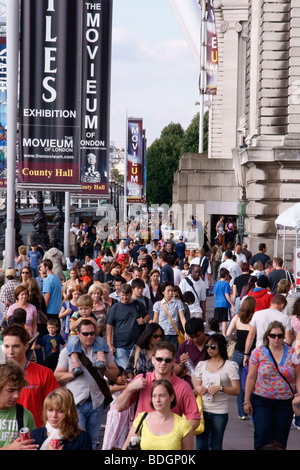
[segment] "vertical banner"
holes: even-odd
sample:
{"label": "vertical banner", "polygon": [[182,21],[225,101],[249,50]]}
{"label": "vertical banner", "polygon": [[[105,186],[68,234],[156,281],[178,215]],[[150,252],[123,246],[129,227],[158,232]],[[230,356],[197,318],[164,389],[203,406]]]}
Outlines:
{"label": "vertical banner", "polygon": [[21,0],[20,95],[20,150],[18,182],[26,185],[46,185],[50,189],[61,185],[65,188],[70,188],[80,184],[79,148],[80,134],[80,114],[81,66],[80,62],[81,52],[81,33],[82,2],[78,0]]}
{"label": "vertical banner", "polygon": [[6,187],[6,175],[7,143],[7,57],[6,36],[0,36],[0,189]]}
{"label": "vertical banner", "polygon": [[110,90],[111,74],[111,47],[112,25],[112,0],[100,0],[92,2],[84,2],[83,7],[82,84],[82,109],[80,150],[82,194],[109,194],[109,145]]}
{"label": "vertical banner", "polygon": [[206,63],[206,93],[210,95],[215,95],[217,92],[218,66],[218,48],[216,27],[213,0],[208,0],[208,4],[207,19],[206,23],[207,27],[207,44],[206,48],[207,52]]}
{"label": "vertical banner", "polygon": [[139,118],[129,118],[127,121],[128,143],[127,156],[127,203],[138,203],[142,202],[143,159],[144,151],[143,126],[143,120]]}
{"label": "vertical banner", "polygon": [[144,128],[143,133],[143,201],[145,204],[146,200],[146,190],[147,172],[147,144],[146,131]]}

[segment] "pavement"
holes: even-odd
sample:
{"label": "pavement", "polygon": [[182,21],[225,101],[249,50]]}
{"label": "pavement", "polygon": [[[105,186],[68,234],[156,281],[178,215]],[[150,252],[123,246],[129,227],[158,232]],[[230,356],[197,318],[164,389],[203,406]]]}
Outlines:
{"label": "pavement", "polygon": [[[253,438],[254,428],[250,423],[250,419],[242,420],[238,417],[237,408],[236,397],[229,397],[229,420],[226,429],[223,442],[223,450],[240,451],[244,450],[249,451],[254,449],[254,436]],[[286,450],[300,450],[300,432],[292,424]],[[214,297],[210,296],[207,300],[207,314],[206,319],[208,320],[213,314],[213,303]],[[104,432],[102,429],[99,438],[99,444],[98,449],[101,449]],[[105,419],[106,413],[102,422],[105,423]]]}

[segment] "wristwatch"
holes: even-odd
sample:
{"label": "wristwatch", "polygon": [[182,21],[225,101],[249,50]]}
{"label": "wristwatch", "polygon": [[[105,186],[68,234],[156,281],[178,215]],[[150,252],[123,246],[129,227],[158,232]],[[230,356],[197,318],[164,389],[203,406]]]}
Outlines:
{"label": "wristwatch", "polygon": [[224,386],[221,386],[221,387],[220,391],[223,392],[224,392]]}

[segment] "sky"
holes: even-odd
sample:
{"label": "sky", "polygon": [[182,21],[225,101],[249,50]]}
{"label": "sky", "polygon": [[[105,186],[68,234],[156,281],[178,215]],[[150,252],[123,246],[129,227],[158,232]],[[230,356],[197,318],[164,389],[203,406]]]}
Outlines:
{"label": "sky", "polygon": [[159,137],[163,128],[172,122],[181,124],[185,131],[200,108],[195,104],[199,99],[199,70],[177,21],[169,0],[113,0],[112,64],[111,75],[111,103],[110,140],[117,147],[124,147],[126,140],[126,117],[136,117],[143,118],[143,123],[146,134],[148,146]]}
{"label": "sky", "polygon": [[[159,137],[163,128],[172,122],[181,124],[185,131],[200,108],[195,104],[199,99],[199,69],[176,18],[169,0],[113,0],[112,62],[111,67],[111,104],[110,127],[110,141],[117,147],[124,147],[126,143],[126,117],[133,117],[143,118],[143,124],[146,134],[148,146]],[[0,15],[4,5],[4,13],[7,0],[0,0]]]}

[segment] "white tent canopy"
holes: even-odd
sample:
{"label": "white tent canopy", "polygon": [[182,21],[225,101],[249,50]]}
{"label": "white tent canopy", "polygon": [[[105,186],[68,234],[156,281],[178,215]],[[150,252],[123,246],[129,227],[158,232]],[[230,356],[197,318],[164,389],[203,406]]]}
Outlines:
{"label": "white tent canopy", "polygon": [[296,230],[296,242],[295,246],[298,246],[298,230],[300,227],[300,203],[297,203],[289,208],[277,217],[275,221],[276,229],[276,256],[278,249],[278,231],[284,229],[283,254],[283,260],[285,253],[285,240],[286,230]]}
{"label": "white tent canopy", "polygon": [[284,229],[282,228],[291,229],[289,230],[294,229],[300,228],[300,203],[297,203],[289,208],[281,214],[279,215],[275,221],[276,228],[279,229]]}

